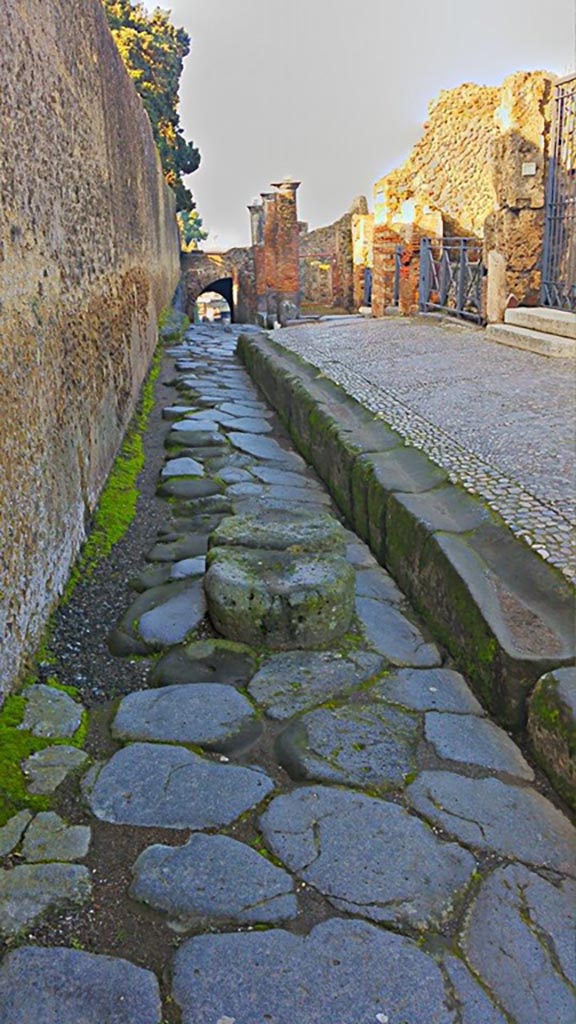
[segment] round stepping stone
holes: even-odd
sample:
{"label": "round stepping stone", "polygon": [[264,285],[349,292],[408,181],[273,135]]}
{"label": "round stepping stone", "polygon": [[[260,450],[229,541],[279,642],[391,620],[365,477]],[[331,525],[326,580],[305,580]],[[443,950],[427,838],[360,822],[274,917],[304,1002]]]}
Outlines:
{"label": "round stepping stone", "polygon": [[425,738],[431,743],[439,757],[447,760],[477,765],[488,770],[505,772],[531,782],[534,778],[534,771],[526,761],[517,746],[503,730],[487,720],[470,715],[431,712],[425,715]]}
{"label": "round stepping stone", "polygon": [[206,935],[186,940],[174,956],[173,995],[182,1010],[182,1024],[217,1023],[254,1024],[266,1021],[274,1024],[457,1024],[456,1012],[450,1009],[441,972],[434,959],[420,949],[411,939],[379,929],[362,921],[333,919],[319,925],[307,936],[295,935],[283,930],[234,934]]}
{"label": "round stepping stone", "polygon": [[339,555],[296,555],[283,551],[267,552],[228,547],[217,547],[210,552],[207,563],[208,567],[204,582],[209,614],[215,628],[227,638],[256,646],[264,644],[270,648],[279,650],[294,647],[308,648],[326,644],[342,636],[350,626],[353,611],[354,573],[352,567]]}
{"label": "round stepping stone", "polygon": [[288,874],[245,844],[224,836],[207,836],[196,834],[186,844],[177,848],[157,845],[147,848],[138,858],[133,869],[134,881],[130,890],[131,896],[161,912],[169,918],[169,923],[176,931],[184,931],[201,923],[225,922],[244,923],[276,923],[295,917],[298,909],[292,880]]}
{"label": "round stepping stone", "polygon": [[200,830],[228,824],[262,801],[275,787],[266,773],[257,769],[218,764],[208,761],[181,747],[144,743],[134,743],[117,752],[104,766],[89,773],[85,780],[84,791],[93,814],[101,820],[121,824]]}
{"label": "round stepping stone", "polygon": [[44,684],[36,684],[26,688],[22,694],[26,699],[26,705],[23,720],[19,728],[31,732],[34,736],[46,738],[67,738],[72,737],[81,725],[83,708],[65,692],[54,687]]}
{"label": "round stepping stone", "polygon": [[153,974],[124,960],[65,948],[22,947],[7,955],[0,970],[0,1024],[81,1024],[160,1024],[162,1011],[158,982]]}
{"label": "round stepping stone", "polygon": [[565,816],[537,791],[506,784],[497,779],[472,779],[450,772],[423,772],[406,790],[406,794],[413,807],[422,815],[464,843],[522,861],[537,867],[547,867],[576,877],[576,831]]}
{"label": "round stepping stone", "polygon": [[278,739],[277,746],[280,762],[294,779],[303,779],[383,789],[403,787],[406,777],[416,769],[415,751],[419,736],[419,723],[416,716],[395,709],[354,704],[345,708],[331,709],[321,708],[298,719]]}
{"label": "round stepping stone", "polygon": [[373,653],[358,651],[345,657],[331,652],[309,651],[295,651],[275,655],[268,659],[254,677],[248,688],[251,696],[266,709],[268,716],[275,719],[286,719],[301,711],[350,692],[364,683],[379,672],[382,666],[382,659]]}
{"label": "round stepping stone", "polygon": [[186,477],[200,477],[204,475],[204,470],[202,465],[192,458],[185,457],[167,460],[161,471],[161,477],[165,478],[185,476]]}
{"label": "round stepping stone", "polygon": [[257,665],[257,656],[249,647],[224,640],[207,640],[195,642],[168,652],[160,658],[152,670],[149,677],[150,683],[159,685],[211,683],[223,683],[244,686],[255,673]]}
{"label": "round stepping stone", "polygon": [[440,654],[434,643],[427,643],[419,629],[402,614],[398,609],[387,603],[359,596],[356,600],[356,611],[368,642],[391,663],[398,666],[433,667],[441,664]]}
{"label": "round stepping stone", "polygon": [[358,793],[330,788],[307,787],[275,799],[260,820],[266,843],[291,871],[326,897],[337,908],[381,923],[421,929],[441,924],[453,910],[456,901],[471,878],[475,865],[474,857],[457,844],[442,841],[423,823],[400,806]]}
{"label": "round stepping stone", "polygon": [[481,715],[486,714],[461,675],[453,670],[434,668],[432,669],[402,669],[377,683],[372,693],[385,700],[400,704],[407,708],[419,711],[434,711],[449,712],[468,715]]}
{"label": "round stepping stone", "polygon": [[574,936],[576,932],[576,885],[568,879],[554,885],[520,865],[509,865],[498,869],[484,882],[467,918],[462,944],[468,962],[494,994],[504,1009],[517,1024],[533,1024],[537,1020],[571,1024],[576,1018],[576,959],[574,955]]}
{"label": "round stepping stone", "polygon": [[87,856],[92,832],[88,826],[76,825],[68,825],[55,812],[40,812],[34,818],[26,830],[22,847],[22,854],[28,862],[40,862],[53,861],[66,862],[82,860]]}
{"label": "round stepping stone", "polygon": [[27,758],[22,764],[22,768],[27,780],[27,787],[30,793],[43,795],[53,793],[69,774],[80,767],[87,759],[87,754],[78,748],[65,745],[54,745],[45,748]]}
{"label": "round stepping stone", "polygon": [[143,740],[195,744],[210,750],[225,752],[251,744],[262,731],[250,702],[232,687],[215,683],[200,683],[194,686],[175,685],[132,693],[122,700],[111,727],[112,735],[122,740]]}
{"label": "round stepping stone", "polygon": [[209,540],[210,547],[227,546],[280,551],[296,550],[309,553],[331,552],[343,554],[345,545],[345,532],[340,524],[334,517],[323,512],[313,514],[305,511],[285,514],[272,513],[256,515],[246,514],[227,517],[216,527]]}
{"label": "round stepping stone", "polygon": [[11,938],[30,926],[49,909],[81,904],[87,901],[91,894],[91,884],[89,871],[86,867],[67,863],[49,863],[45,864],[24,864],[9,870],[0,870],[0,934]]}

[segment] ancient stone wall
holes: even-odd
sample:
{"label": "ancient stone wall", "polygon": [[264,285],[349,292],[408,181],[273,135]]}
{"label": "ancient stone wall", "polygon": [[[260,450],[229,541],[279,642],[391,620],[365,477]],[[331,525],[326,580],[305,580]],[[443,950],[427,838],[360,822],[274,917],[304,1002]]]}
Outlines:
{"label": "ancient stone wall", "polygon": [[179,275],[179,248],[173,201],[163,179],[147,116],[117,52],[99,0],[4,0],[0,13],[0,126],[4,155],[0,170],[0,384],[3,424],[0,443],[0,691],[10,686],[42,629],[52,603],[65,584],[69,568],[83,538],[87,516],[94,507],[133,410],[155,346],[158,316],[173,294]]}
{"label": "ancient stone wall", "polygon": [[300,234],[300,287],[303,304],[326,306],[352,311],[354,307],[354,284],[353,223],[355,217],[367,215],[367,203],[365,197],[358,197],[353,203],[349,211],[331,225]]}
{"label": "ancient stone wall", "polygon": [[[374,274],[373,309],[378,316],[390,303],[388,243],[397,240],[414,244],[419,236],[470,236],[485,240],[484,257],[492,278],[492,292],[498,293],[500,306],[493,320],[503,313],[503,298],[512,295],[519,304],[537,302],[539,283],[538,264],[542,250],[545,191],[545,169],[551,129],[551,97],[553,76],[543,72],[519,72],[507,77],[500,88],[468,84],[442,92],[430,107],[422,138],[417,142],[405,164],[379,180],[374,187]],[[496,309],[498,302],[489,298],[488,305]]]}

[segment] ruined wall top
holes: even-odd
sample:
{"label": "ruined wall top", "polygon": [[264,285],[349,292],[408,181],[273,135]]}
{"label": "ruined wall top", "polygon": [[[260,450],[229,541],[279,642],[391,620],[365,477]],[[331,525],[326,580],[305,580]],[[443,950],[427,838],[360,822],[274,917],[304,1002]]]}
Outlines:
{"label": "ruined wall top", "polygon": [[495,144],[505,136],[514,137],[520,158],[525,149],[533,162],[535,150],[539,150],[543,162],[549,116],[548,105],[554,76],[544,71],[526,72],[521,71],[507,77],[500,87],[467,83],[457,88],[445,90],[431,103],[423,134],[402,166],[379,180],[374,187],[375,223],[391,225],[394,220],[407,222],[418,220],[419,210],[425,217],[439,211],[443,217],[445,234],[466,234],[482,237],[485,220],[498,205],[505,183],[495,180]]}

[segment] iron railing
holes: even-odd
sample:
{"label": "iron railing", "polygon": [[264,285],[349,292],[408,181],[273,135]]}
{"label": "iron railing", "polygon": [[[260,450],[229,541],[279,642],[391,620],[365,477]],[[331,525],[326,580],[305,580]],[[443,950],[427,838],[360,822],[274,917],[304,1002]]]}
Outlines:
{"label": "iron railing", "polygon": [[554,126],[552,147],[547,170],[546,221],[542,268],[542,305],[567,310],[576,310],[576,73],[556,83]]}
{"label": "iron railing", "polygon": [[422,238],[420,248],[419,308],[421,312],[439,311],[461,318],[480,323],[484,322],[482,307],[482,282],[485,272],[482,260],[482,242],[475,238],[457,237],[449,237],[441,239]]}

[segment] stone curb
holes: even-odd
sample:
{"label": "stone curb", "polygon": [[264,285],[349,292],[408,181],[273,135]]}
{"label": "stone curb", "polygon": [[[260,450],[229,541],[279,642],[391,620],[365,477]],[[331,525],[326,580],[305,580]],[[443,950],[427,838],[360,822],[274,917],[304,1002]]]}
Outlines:
{"label": "stone curb", "polygon": [[319,375],[317,369],[264,335],[240,335],[237,352],[255,381],[285,423],[297,448],[317,471],[354,530],[369,544],[380,563],[390,570],[496,718],[509,728],[525,727],[528,698],[538,678],[552,668],[574,663],[574,593],[567,580],[514,537],[496,515],[458,486],[449,482],[445,472],[334,384]]}

